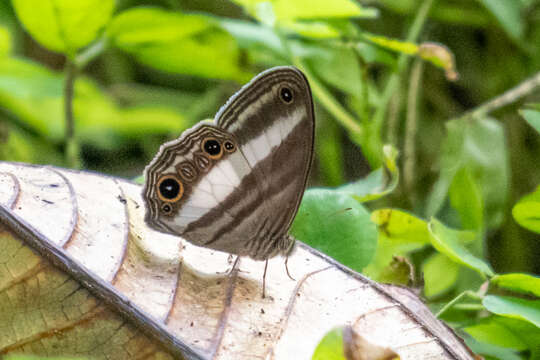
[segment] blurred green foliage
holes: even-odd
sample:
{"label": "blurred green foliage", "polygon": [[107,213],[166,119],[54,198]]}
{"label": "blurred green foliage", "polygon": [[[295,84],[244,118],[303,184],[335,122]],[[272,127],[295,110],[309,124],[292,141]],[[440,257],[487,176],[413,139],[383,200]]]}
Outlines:
{"label": "blurred green foliage", "polygon": [[[369,6],[350,0],[237,0],[229,1],[159,0],[41,0],[0,1],[0,160],[74,166],[130,177],[138,176],[161,144],[202,119],[211,117],[234,91],[260,70],[277,65],[295,65],[307,74],[316,102],[317,131],[316,156],[310,185],[323,187],[308,190],[292,229],[293,235],[376,280],[401,283],[410,266],[409,282],[421,286],[429,305],[465,337],[468,345],[489,359],[540,359],[540,308],[538,294],[540,263],[540,165],[540,0],[375,0]],[[324,353],[340,346],[339,336],[320,344],[318,352]],[[504,97],[497,96],[522,83]],[[73,139],[68,133],[73,124]]]}

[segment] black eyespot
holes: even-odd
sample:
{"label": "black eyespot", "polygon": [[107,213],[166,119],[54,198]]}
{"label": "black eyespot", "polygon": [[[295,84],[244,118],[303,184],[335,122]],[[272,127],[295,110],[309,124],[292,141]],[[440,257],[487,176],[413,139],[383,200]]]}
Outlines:
{"label": "black eyespot", "polygon": [[282,87],[280,90],[280,96],[282,100],[286,103],[291,103],[293,100],[293,93],[291,89],[287,87]]}
{"label": "black eyespot", "polygon": [[172,209],[172,206],[170,204],[166,203],[161,207],[161,208],[164,213],[167,214],[171,213]]}
{"label": "black eyespot", "polygon": [[222,155],[222,148],[220,143],[217,139],[213,138],[208,138],[204,140],[202,147],[203,151],[207,154],[208,154],[211,159],[219,159]]}
{"label": "black eyespot", "polygon": [[209,139],[211,140],[207,140],[204,145],[204,149],[209,155],[214,156],[218,155],[219,154],[221,150],[221,146],[218,141],[214,139]]}
{"label": "black eyespot", "polygon": [[159,182],[159,195],[166,201],[172,201],[177,199],[181,194],[182,189],[181,185],[177,180],[172,177],[167,177]]}
{"label": "black eyespot", "polygon": [[234,152],[236,148],[235,144],[232,141],[228,140],[224,142],[224,147],[227,152]]}
{"label": "black eyespot", "polygon": [[180,190],[180,187],[178,182],[171,178],[169,178],[162,181],[159,187],[160,192],[163,197],[167,199],[171,199],[175,198],[178,194]]}

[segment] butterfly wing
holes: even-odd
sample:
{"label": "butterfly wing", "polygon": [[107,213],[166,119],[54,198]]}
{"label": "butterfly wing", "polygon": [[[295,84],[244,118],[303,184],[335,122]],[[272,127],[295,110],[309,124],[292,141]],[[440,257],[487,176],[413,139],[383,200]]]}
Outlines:
{"label": "butterfly wing", "polygon": [[[259,75],[232,97],[216,116],[214,124],[200,124],[182,134],[180,138],[163,145],[158,154],[146,169],[146,184],[143,192],[147,207],[146,221],[151,226],[161,231],[180,235],[194,244],[232,253],[263,259],[287,249],[290,241],[287,234],[303,194],[312,157],[314,124],[313,111],[309,87],[302,73],[291,67],[281,67],[272,69]],[[209,138],[218,141],[221,153],[215,157],[204,148]]]}
{"label": "butterfly wing", "polygon": [[[242,189],[252,196],[246,196],[243,206],[245,217],[235,219],[235,226],[218,233],[224,238],[226,234],[230,234],[231,239],[226,241],[245,242],[236,246],[243,247],[251,257],[262,259],[267,257],[277,250],[284,251],[289,247],[287,233],[291,225],[303,195],[312,159],[314,136],[314,119],[311,92],[305,76],[297,69],[290,67],[278,67],[262,73],[234,96],[220,111],[216,116],[218,126],[234,136],[252,172],[252,180]],[[247,239],[236,232],[244,227],[253,229]]]}

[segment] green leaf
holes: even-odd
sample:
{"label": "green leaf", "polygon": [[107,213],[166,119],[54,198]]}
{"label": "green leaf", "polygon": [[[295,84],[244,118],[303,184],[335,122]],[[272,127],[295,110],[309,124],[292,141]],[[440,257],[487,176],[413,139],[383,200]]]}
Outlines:
{"label": "green leaf", "polygon": [[296,56],[301,57],[313,72],[327,83],[348,94],[355,96],[359,95],[364,84],[360,83],[361,75],[358,60],[353,50],[346,48],[332,45],[320,44],[303,41],[290,42],[292,53]]}
{"label": "green leaf", "polygon": [[488,356],[488,359],[505,360],[523,360],[523,358],[511,350],[506,348],[480,342],[479,342],[472,338],[465,338],[466,343],[471,349],[476,354]]}
{"label": "green leaf", "polygon": [[480,342],[486,343],[506,348],[511,348],[515,350],[525,350],[528,348],[527,344],[520,339],[520,334],[516,334],[512,329],[507,327],[504,323],[498,320],[499,316],[494,316],[481,320],[474,324],[463,329],[475,339]]}
{"label": "green leaf", "polygon": [[483,300],[483,305],[491,312],[501,316],[524,320],[533,324],[537,327],[540,327],[540,300],[530,300],[507,296],[502,296],[488,295]]}
{"label": "green leaf", "polygon": [[10,54],[12,49],[12,44],[11,35],[9,31],[6,27],[0,26],[0,57],[2,57]]}
{"label": "green leaf", "polygon": [[427,230],[427,225],[425,221],[405,212],[395,209],[380,209],[373,212],[371,216],[371,221],[378,225],[378,244],[375,256],[373,260],[364,270],[364,274],[377,281],[383,281],[386,277],[389,265],[395,256],[402,256],[411,251],[417,250],[429,244],[429,234]]}
{"label": "green leaf", "polygon": [[540,359],[540,328],[534,325],[527,321],[506,317],[494,315],[495,316],[490,317],[499,324],[504,327],[510,331],[522,342],[526,344],[530,352],[529,359]]}
{"label": "green leaf", "polygon": [[216,19],[201,15],[175,13],[156,8],[145,8],[141,7],[127,10],[115,17],[109,26],[107,34],[115,46],[135,56],[138,61],[149,66],[168,72],[194,75],[212,78],[231,79],[243,82],[248,80],[252,75],[243,71],[239,65],[240,53],[235,39],[226,31],[222,29]]}
{"label": "green leaf", "polygon": [[534,192],[523,197],[519,200],[517,204],[513,206],[512,212],[514,219],[522,226],[528,229],[537,233],[540,233],[540,186],[538,186]]}
{"label": "green leaf", "polygon": [[76,121],[76,136],[84,143],[91,143],[99,147],[111,149],[119,145],[119,136],[130,138],[143,137],[149,135],[173,133],[177,134],[188,126],[186,120],[177,112],[165,107],[151,106],[124,108],[120,108],[91,81],[82,77],[76,83],[74,105],[74,110]]}
{"label": "green leaf", "polygon": [[383,268],[376,278],[378,282],[404,286],[410,286],[414,278],[414,268],[410,261],[406,257],[402,256],[393,256],[391,263],[387,266]]}
{"label": "green leaf", "polygon": [[540,277],[521,273],[514,273],[510,274],[497,275],[490,280],[490,283],[499,287],[522,293],[531,294],[540,297]]}
{"label": "green leaf", "polygon": [[[109,149],[123,145],[118,136],[129,137],[140,137],[153,134],[178,133],[189,125],[181,114],[163,106],[153,106],[121,108],[94,83],[85,77],[79,77],[75,84],[74,108],[76,137],[83,143]],[[64,133],[63,104],[63,77],[59,74],[50,71],[38,64],[14,58],[0,58],[0,106],[7,109],[29,128],[43,137],[53,141],[62,141]]]}
{"label": "green leaf", "polygon": [[363,33],[363,38],[385,49],[395,51],[403,54],[412,55],[416,55],[419,48],[417,44],[410,42],[403,41],[390,38],[384,36],[365,33]]}
{"label": "green leaf", "polygon": [[225,18],[216,18],[222,28],[234,36],[242,48],[258,50],[258,52],[262,52],[265,49],[269,49],[278,54],[286,57],[286,51],[278,35],[268,27],[248,21]]}
{"label": "green leaf", "polygon": [[278,19],[303,19],[326,18],[346,18],[350,17],[373,18],[377,16],[378,12],[376,8],[361,7],[360,3],[350,0],[335,0],[331,2],[324,0],[298,0],[294,1],[284,0],[273,0],[274,10]]}
{"label": "green leaf", "polygon": [[12,0],[12,4],[19,19],[25,28],[35,40],[48,49],[66,54],[72,57],[78,49],[86,46],[96,39],[109,20],[114,10],[115,0],[42,0],[38,1],[28,0]]}
{"label": "green leaf", "polygon": [[61,76],[47,69],[42,65],[26,60],[7,57],[0,59],[0,105],[19,118],[29,128],[46,137],[58,139],[62,137],[62,98],[63,80]]}
{"label": "green leaf", "polygon": [[376,200],[389,194],[395,190],[399,182],[399,169],[396,162],[397,161],[398,153],[397,149],[390,145],[385,145],[383,148],[383,156],[384,172],[374,172],[366,178],[350,184],[345,185],[339,188],[340,191],[350,193],[358,202],[364,202]]}
{"label": "green leaf", "polygon": [[524,32],[524,22],[521,18],[521,7],[519,1],[497,0],[477,0],[482,4],[490,11],[500,24],[506,33],[513,39],[522,39]]}
{"label": "green leaf", "polygon": [[392,241],[397,242],[417,244],[424,245],[430,243],[430,238],[426,222],[423,220],[403,211],[395,209],[380,209],[373,212],[371,216],[371,220],[378,225],[380,232],[385,235],[385,237]]}
{"label": "green leaf", "polygon": [[354,48],[367,64],[378,63],[386,65],[393,68],[397,65],[397,61],[394,55],[388,51],[375,45],[365,42],[358,42],[354,47]]}
{"label": "green leaf", "polygon": [[327,333],[322,339],[317,346],[312,356],[312,360],[346,360],[344,355],[343,348],[343,330],[340,328],[335,328]]}
{"label": "green leaf", "polygon": [[509,177],[508,150],[506,138],[502,125],[495,120],[488,118],[479,118],[471,119],[460,118],[446,123],[447,133],[442,145],[442,153],[440,163],[440,175],[428,200],[426,212],[428,216],[434,216],[444,204],[450,186],[458,170],[465,165],[481,191],[484,207],[484,216],[486,228],[494,228],[499,226],[504,218],[509,189]]}
{"label": "green leaf", "polygon": [[[0,118],[0,160],[23,162],[31,163],[63,165],[63,158],[57,149],[51,144],[20,129],[14,126],[10,126],[5,123],[2,123],[3,119]],[[4,126],[5,125],[5,134],[3,124]]]}
{"label": "green leaf", "polygon": [[450,187],[449,192],[450,202],[453,208],[458,212],[463,229],[479,230],[483,228],[483,204],[481,192],[476,182],[467,167],[462,167],[455,175]]}
{"label": "green leaf", "polygon": [[471,254],[462,244],[464,242],[468,242],[471,238],[475,239],[475,234],[469,231],[458,231],[447,227],[435,219],[433,217],[428,225],[431,243],[438,251],[447,256],[453,261],[468,267],[478,272],[482,275],[492,276],[493,272],[488,264]]}
{"label": "green leaf", "polygon": [[539,133],[540,133],[540,111],[533,110],[529,109],[523,109],[519,111],[519,112],[525,119],[529,124],[531,126]]}
{"label": "green leaf", "polygon": [[459,271],[459,265],[451,260],[446,256],[440,253],[436,253],[428,258],[422,265],[422,269],[424,276],[424,292],[426,297],[430,298],[441,294],[451,289],[458,279]]}
{"label": "green leaf", "polygon": [[339,31],[327,23],[319,21],[285,21],[281,23],[280,22],[280,26],[290,31],[301,35],[307,37],[318,39],[328,39],[337,38],[341,35]]}
{"label": "green leaf", "polygon": [[377,231],[375,226],[370,220],[369,212],[359,203],[348,195],[335,190],[323,189],[308,189],[305,194],[291,230],[294,237],[327,254],[343,264],[355,270],[359,271],[370,262],[374,254],[376,246]]}
{"label": "green leaf", "polygon": [[362,6],[357,2],[350,0],[335,0],[331,2],[324,0],[297,0],[293,1],[285,0],[234,0],[232,1],[244,7],[249,14],[261,20],[261,7],[271,4],[273,11],[277,20],[304,19],[335,18],[347,18],[351,17],[372,18],[376,17],[378,13],[377,9]]}

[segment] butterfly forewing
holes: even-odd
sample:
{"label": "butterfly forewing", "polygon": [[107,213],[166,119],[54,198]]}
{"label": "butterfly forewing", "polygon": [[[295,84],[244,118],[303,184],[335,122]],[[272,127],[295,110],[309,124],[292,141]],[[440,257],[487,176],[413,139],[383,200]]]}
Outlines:
{"label": "butterfly forewing", "polygon": [[309,86],[303,74],[294,68],[286,67],[270,70],[260,75],[233,97],[216,116],[217,125],[235,136],[241,150],[248,162],[256,180],[251,186],[255,186],[262,197],[244,201],[247,217],[236,222],[252,223],[256,229],[255,236],[243,245],[249,248],[252,257],[264,258],[275,242],[286,236],[296,212],[304,191],[310,166],[313,149],[314,127],[313,107]]}
{"label": "butterfly forewing", "polygon": [[[179,235],[195,244],[240,255],[248,255],[257,259],[264,259],[286,250],[289,244],[287,233],[302,197],[310,167],[313,148],[314,121],[312,101],[308,83],[300,71],[289,67],[281,67],[272,69],[259,75],[232,97],[216,116],[214,124],[199,125],[187,131],[178,139],[162,146],[159,153],[147,168],[144,195],[148,206],[147,223],[159,230]],[[177,194],[175,180],[181,182],[181,199],[163,197]],[[177,178],[166,178],[170,173],[178,174]],[[203,159],[198,159],[202,150]],[[221,155],[216,151],[220,147]]]}

